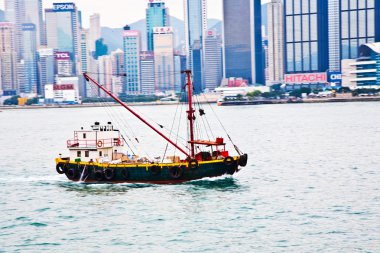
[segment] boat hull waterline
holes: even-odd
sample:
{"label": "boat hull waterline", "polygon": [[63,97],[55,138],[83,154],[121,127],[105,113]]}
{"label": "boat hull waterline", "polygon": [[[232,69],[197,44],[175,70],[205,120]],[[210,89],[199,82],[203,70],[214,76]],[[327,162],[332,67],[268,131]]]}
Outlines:
{"label": "boat hull waterline", "polygon": [[69,180],[76,182],[91,183],[138,183],[161,184],[173,184],[180,183],[207,178],[211,178],[226,175],[233,175],[239,171],[239,166],[246,166],[246,157],[242,156],[237,156],[230,160],[225,159],[209,161],[200,161],[194,165],[187,162],[175,163],[137,164],[116,164],[85,162],[80,162],[70,161],[64,158],[56,158],[56,169],[59,174],[65,174]]}

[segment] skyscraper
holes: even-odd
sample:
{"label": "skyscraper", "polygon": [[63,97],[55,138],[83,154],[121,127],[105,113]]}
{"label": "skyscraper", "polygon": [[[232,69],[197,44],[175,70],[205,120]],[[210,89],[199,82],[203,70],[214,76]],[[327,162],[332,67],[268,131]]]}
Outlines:
{"label": "skyscraper", "polygon": [[0,83],[1,87],[0,88],[4,94],[8,95],[12,95],[16,94],[18,90],[17,83],[17,57],[15,49],[15,27],[12,23],[6,22],[2,22],[0,25],[0,75]]}
{"label": "skyscraper", "polygon": [[144,94],[155,94],[156,90],[155,89],[155,70],[154,57],[154,53],[150,51],[142,51],[140,55],[141,76],[141,93]]}
{"label": "skyscraper", "polygon": [[38,82],[38,68],[37,59],[36,30],[36,26],[31,23],[22,24],[22,36],[23,56],[24,68],[21,74],[25,76],[24,82],[20,83],[20,92],[25,93],[42,94],[43,90],[39,87]]}
{"label": "skyscraper", "polygon": [[96,13],[90,16],[89,42],[88,48],[90,52],[94,52],[95,50],[95,44],[97,40],[101,38],[101,34],[100,15],[97,13]]}
{"label": "skyscraper", "polygon": [[347,1],[341,0],[340,7],[340,33],[341,43],[340,47],[341,59],[354,59],[358,57],[358,52],[359,46],[368,43],[380,41],[380,1],[376,0],[355,0]]}
{"label": "skyscraper", "polygon": [[210,89],[208,90],[213,90],[220,85],[222,78],[222,42],[220,37],[215,30],[208,30],[205,35],[204,56],[204,72],[205,88]]}
{"label": "skyscraper", "polygon": [[163,0],[149,0],[148,7],[146,10],[146,17],[147,39],[147,43],[148,51],[153,51],[154,47],[153,42],[153,28],[156,27],[162,27],[169,26],[169,23],[168,8],[165,7],[165,4]]}
{"label": "skyscraper", "polygon": [[203,56],[203,50],[204,40],[203,36],[207,29],[207,21],[206,4],[206,0],[184,0],[185,16],[186,47],[188,58],[188,67],[192,70],[194,77],[194,85],[200,89],[204,88],[203,79],[203,65],[204,61]]}
{"label": "skyscraper", "polygon": [[17,58],[19,61],[22,57],[22,32],[21,27],[22,25],[25,21],[25,11],[24,0],[6,0],[4,1],[5,7],[5,17],[6,21],[11,23],[14,24],[15,51],[17,52]]}
{"label": "skyscraper", "polygon": [[80,59],[80,38],[78,16],[78,12],[76,7],[74,3],[54,3],[52,9],[46,9],[45,12],[46,23],[46,27],[47,47],[55,49],[62,52],[70,52],[70,57],[73,63],[73,74],[78,73],[76,68],[77,64]]}
{"label": "skyscraper", "polygon": [[42,0],[24,0],[25,16],[23,22],[26,23],[31,23],[35,25],[36,37],[36,46],[38,47],[43,44],[44,30],[43,18],[42,9]]}
{"label": "skyscraper", "polygon": [[130,26],[124,26],[123,39],[124,43],[123,43],[125,74],[126,74],[124,92],[127,94],[139,94],[141,90],[140,81],[140,62],[141,40],[141,35],[140,31],[136,30],[130,30]]}
{"label": "skyscraper", "polygon": [[303,1],[289,0],[284,0],[285,14],[285,55],[286,73],[297,73],[320,72],[324,72],[329,68],[328,55],[328,1],[324,0],[307,0]]}
{"label": "skyscraper", "polygon": [[123,92],[124,82],[125,84],[125,78],[124,73],[125,75],[125,70],[124,63],[125,65],[124,57],[124,53],[121,49],[117,49],[116,51],[111,52],[112,66],[112,89],[114,93],[115,94],[119,94]]}
{"label": "skyscraper", "polygon": [[249,83],[255,83],[264,84],[264,64],[262,42],[261,19],[261,0],[223,0],[224,37],[224,74],[227,78],[232,77],[241,77],[248,80]]}
{"label": "skyscraper", "polygon": [[175,81],[174,76],[174,46],[173,31],[172,27],[155,27],[154,30],[154,51],[155,71],[156,87],[156,91],[159,92],[174,91],[175,87],[174,86]]}
{"label": "skyscraper", "polygon": [[284,44],[283,35],[284,37],[283,28],[283,6],[281,0],[272,0],[268,5],[268,78],[269,84],[281,83],[283,79],[284,71],[284,49],[283,51]]}
{"label": "skyscraper", "polygon": [[45,86],[49,84],[54,84],[55,78],[55,63],[54,50],[52,49],[47,48],[43,48],[38,50],[39,60],[39,81],[41,88],[42,92],[43,91],[45,90]]}

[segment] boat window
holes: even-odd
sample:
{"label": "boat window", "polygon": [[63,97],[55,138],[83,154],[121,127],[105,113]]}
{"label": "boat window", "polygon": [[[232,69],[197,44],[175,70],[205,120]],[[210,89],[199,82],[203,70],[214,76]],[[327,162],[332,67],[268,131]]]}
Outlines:
{"label": "boat window", "polygon": [[77,151],[77,157],[81,157],[81,151]]}
{"label": "boat window", "polygon": [[89,151],[85,151],[85,157],[89,157]]}
{"label": "boat window", "polygon": [[83,133],[83,139],[86,139],[86,133]]}
{"label": "boat window", "polygon": [[99,155],[101,158],[103,154],[102,151],[99,151]]}

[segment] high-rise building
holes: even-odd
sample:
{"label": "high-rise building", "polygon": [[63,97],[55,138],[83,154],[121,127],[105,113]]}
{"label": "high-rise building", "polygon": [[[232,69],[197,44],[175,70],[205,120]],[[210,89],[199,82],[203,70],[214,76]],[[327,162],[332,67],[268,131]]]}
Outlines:
{"label": "high-rise building", "polygon": [[174,91],[175,87],[174,86],[175,79],[174,78],[174,46],[173,31],[172,27],[155,27],[154,30],[154,54],[155,68],[156,92],[161,92]]}
{"label": "high-rise building", "polygon": [[203,63],[204,63],[203,55],[204,35],[207,29],[207,25],[206,0],[184,0],[185,16],[186,47],[187,51],[188,59],[188,67],[192,70],[194,78],[194,85],[197,89],[198,93],[204,89],[203,71],[204,69]]}
{"label": "high-rise building", "polygon": [[378,42],[380,41],[380,1],[376,0],[356,0],[346,1],[340,0],[340,34],[341,42],[340,49],[341,59],[354,59],[358,58],[358,50],[360,46],[367,43]]}
{"label": "high-rise building", "polygon": [[249,83],[255,83],[264,84],[264,64],[262,43],[261,10],[261,0],[223,0],[224,37],[224,74],[227,78],[232,77],[242,78],[248,80]]}
{"label": "high-rise building", "polygon": [[140,31],[136,30],[130,30],[130,26],[125,26],[123,34],[123,43],[125,74],[126,74],[124,92],[127,94],[139,94],[141,90],[140,81],[140,62],[141,40],[141,35]]}
{"label": "high-rise building", "polygon": [[268,83],[269,85],[278,83],[282,82],[284,74],[284,42],[283,38],[284,34],[283,29],[283,5],[281,0],[272,0],[268,5],[268,55]]}
{"label": "high-rise building", "polygon": [[324,72],[329,69],[328,54],[328,1],[324,0],[307,0],[303,1],[289,0],[284,0],[285,19],[285,73],[292,73]]}
{"label": "high-rise building", "polygon": [[119,94],[123,92],[123,88],[125,81],[125,72],[124,63],[125,65],[124,57],[124,53],[121,49],[117,49],[116,51],[111,52],[112,66],[112,76],[113,74],[112,81],[112,89],[114,93],[115,94]]}
{"label": "high-rise building", "polygon": [[149,0],[148,7],[146,10],[146,17],[147,39],[147,45],[148,51],[153,51],[154,47],[153,38],[153,31],[154,27],[162,27],[169,26],[169,21],[168,8],[165,7],[165,4],[163,0]]}
{"label": "high-rise building", "polygon": [[182,69],[181,60],[181,55],[177,54],[175,54],[174,57],[174,89],[176,93],[181,93],[182,87],[182,75],[181,71],[184,69]]}
{"label": "high-rise building", "polygon": [[25,15],[24,19],[24,23],[31,23],[35,25],[36,33],[36,43],[37,47],[39,47],[43,44],[44,30],[42,6],[42,0],[24,0]]}
{"label": "high-rise building", "polygon": [[39,64],[39,81],[41,88],[42,91],[45,91],[45,86],[49,84],[54,84],[55,78],[55,63],[54,50],[50,48],[42,48],[38,50],[39,61],[38,66]]}
{"label": "high-rise building", "polygon": [[99,83],[103,85],[108,90],[112,92],[113,92],[112,87],[112,63],[112,59],[110,55],[103,55],[105,56],[100,56],[98,59],[98,67]]}
{"label": "high-rise building", "polygon": [[46,28],[47,46],[55,49],[62,52],[69,52],[71,61],[73,62],[73,73],[76,74],[77,72],[77,65],[80,59],[80,35],[78,17],[78,12],[77,8],[74,3],[54,3],[52,9],[45,9]]}
{"label": "high-rise building", "polygon": [[26,23],[22,25],[22,33],[23,59],[23,63],[24,68],[21,74],[26,77],[21,84],[20,82],[20,92],[25,93],[42,94],[42,91],[38,84],[38,66],[37,59],[36,30],[36,26],[32,23]]}
{"label": "high-rise building", "polygon": [[6,22],[2,22],[0,25],[0,75],[0,91],[1,89],[5,95],[10,94],[12,95],[18,93],[17,70],[17,57],[15,49],[15,27],[12,23]]}
{"label": "high-rise building", "polygon": [[97,40],[101,38],[101,34],[100,15],[97,13],[96,13],[90,16],[89,42],[89,46],[88,44],[89,50],[90,52],[94,52],[96,48],[95,49],[95,44]]}
{"label": "high-rise building", "polygon": [[4,22],[5,20],[5,15],[3,10],[0,10],[0,22]]}
{"label": "high-rise building", "polygon": [[22,57],[22,32],[21,27],[23,23],[25,23],[24,19],[25,17],[25,10],[24,1],[22,0],[6,0],[4,1],[5,9],[5,17],[6,21],[11,23],[14,24],[15,49],[17,53],[17,60],[20,60]]}
{"label": "high-rise building", "polygon": [[69,77],[73,75],[73,71],[72,73],[73,68],[73,64],[70,56],[70,52],[57,52],[56,50],[55,54],[56,66],[56,74],[61,77]]}
{"label": "high-rise building", "polygon": [[340,14],[339,16],[340,2],[342,0],[329,0],[328,3],[328,25],[329,35],[328,39],[329,55],[329,71],[338,71],[341,69],[340,48],[341,41],[340,38]]}
{"label": "high-rise building", "polygon": [[154,57],[154,53],[151,51],[144,51],[140,53],[140,57],[141,77],[141,93],[144,94],[155,94],[156,90],[155,89],[155,70]]}
{"label": "high-rise building", "polygon": [[80,58],[81,66],[81,72],[87,72],[89,71],[88,64],[88,58],[91,57],[89,47],[89,30],[87,29],[82,29],[81,32],[80,48],[81,48],[80,52],[81,54]]}
{"label": "high-rise building", "polygon": [[215,30],[208,30],[205,35],[204,56],[204,72],[205,88],[210,89],[208,90],[213,90],[220,85],[223,76],[222,71],[222,43],[220,35],[217,34]]}

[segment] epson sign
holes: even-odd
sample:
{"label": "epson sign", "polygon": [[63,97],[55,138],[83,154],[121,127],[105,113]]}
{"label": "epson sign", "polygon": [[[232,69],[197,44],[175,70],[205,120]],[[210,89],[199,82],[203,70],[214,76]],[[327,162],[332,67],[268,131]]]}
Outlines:
{"label": "epson sign", "polygon": [[54,11],[60,12],[69,11],[74,11],[75,9],[75,4],[73,3],[56,3],[58,4],[53,4],[53,7]]}

